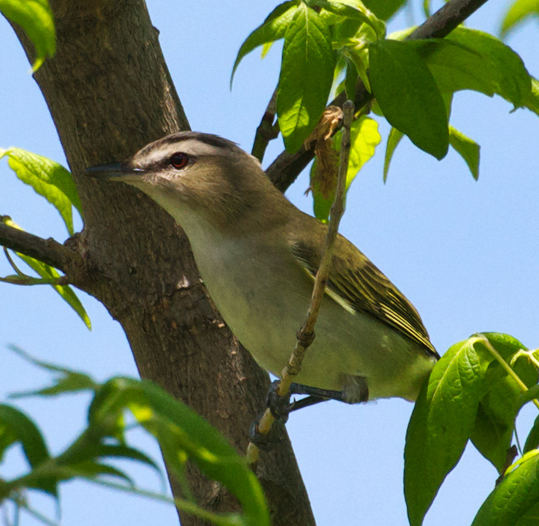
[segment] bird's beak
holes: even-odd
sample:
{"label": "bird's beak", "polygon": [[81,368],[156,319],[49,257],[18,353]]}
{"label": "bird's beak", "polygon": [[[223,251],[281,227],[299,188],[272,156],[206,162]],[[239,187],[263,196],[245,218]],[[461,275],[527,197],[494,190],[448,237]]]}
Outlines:
{"label": "bird's beak", "polygon": [[127,182],[140,180],[141,176],[145,174],[145,170],[133,166],[128,163],[114,163],[116,164],[100,165],[90,167],[85,170],[85,175],[103,180],[122,181]]}

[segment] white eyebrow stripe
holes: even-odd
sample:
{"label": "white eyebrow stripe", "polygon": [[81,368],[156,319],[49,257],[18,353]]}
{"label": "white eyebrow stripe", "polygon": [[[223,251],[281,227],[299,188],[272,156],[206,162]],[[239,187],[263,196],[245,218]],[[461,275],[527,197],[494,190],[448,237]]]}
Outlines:
{"label": "white eyebrow stripe", "polygon": [[181,141],[161,145],[158,147],[153,149],[149,152],[143,152],[144,163],[146,166],[163,161],[165,159],[178,152],[186,153],[187,155],[198,156],[223,154],[226,150],[226,149],[213,146],[197,140],[188,139]]}

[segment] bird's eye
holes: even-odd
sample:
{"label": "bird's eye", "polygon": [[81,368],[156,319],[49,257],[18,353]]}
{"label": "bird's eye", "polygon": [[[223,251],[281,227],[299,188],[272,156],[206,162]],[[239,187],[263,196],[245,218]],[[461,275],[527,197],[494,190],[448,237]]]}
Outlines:
{"label": "bird's eye", "polygon": [[172,154],[169,160],[169,164],[174,168],[179,170],[183,168],[188,164],[189,160],[189,156],[186,154],[181,152],[177,152],[177,153]]}

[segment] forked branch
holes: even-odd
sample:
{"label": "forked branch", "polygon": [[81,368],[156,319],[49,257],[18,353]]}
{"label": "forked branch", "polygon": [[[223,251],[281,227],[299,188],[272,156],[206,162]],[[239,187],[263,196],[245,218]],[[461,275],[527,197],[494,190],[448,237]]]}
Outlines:
{"label": "forked branch", "polygon": [[[407,37],[407,40],[420,39],[443,38],[464,21],[488,0],[451,0],[437,11]],[[314,153],[312,149],[306,149],[303,145],[298,152],[294,153],[283,151],[266,170],[267,175],[278,189],[284,192],[292,183],[313,158]],[[372,97],[361,80],[359,80],[356,89],[354,103],[357,111],[361,110],[371,101]],[[346,94],[342,93],[329,104],[342,108],[346,98]]]}

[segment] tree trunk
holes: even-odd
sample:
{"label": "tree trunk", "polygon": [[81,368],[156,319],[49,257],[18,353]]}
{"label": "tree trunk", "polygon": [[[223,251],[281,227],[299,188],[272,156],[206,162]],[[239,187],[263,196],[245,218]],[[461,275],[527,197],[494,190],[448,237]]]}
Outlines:
{"label": "tree trunk", "polygon": [[[82,200],[85,230],[66,243],[80,255],[66,271],[71,281],[100,300],[126,331],[141,377],[153,380],[215,425],[240,452],[245,451],[250,423],[262,408],[269,378],[239,345],[217,313],[198,275],[186,237],[166,213],[140,192],[123,184],[104,184],[81,175],[84,168],[91,165],[122,160],[149,142],[170,133],[190,128],[165,63],[158,41],[158,31],[152,26],[143,0],[88,0],[84,2],[54,0],[50,2],[55,15],[59,49],[53,59],[48,59],[35,75],[52,115]],[[274,525],[313,525],[314,521],[303,483],[288,439],[283,431],[283,440],[269,453],[262,454],[257,473],[263,485]],[[188,474],[193,491],[201,504],[215,511],[230,511],[238,505],[214,483],[193,470]],[[204,524],[198,519],[181,513],[183,526]],[[29,56],[33,56],[33,48],[19,29],[15,28]]]}

